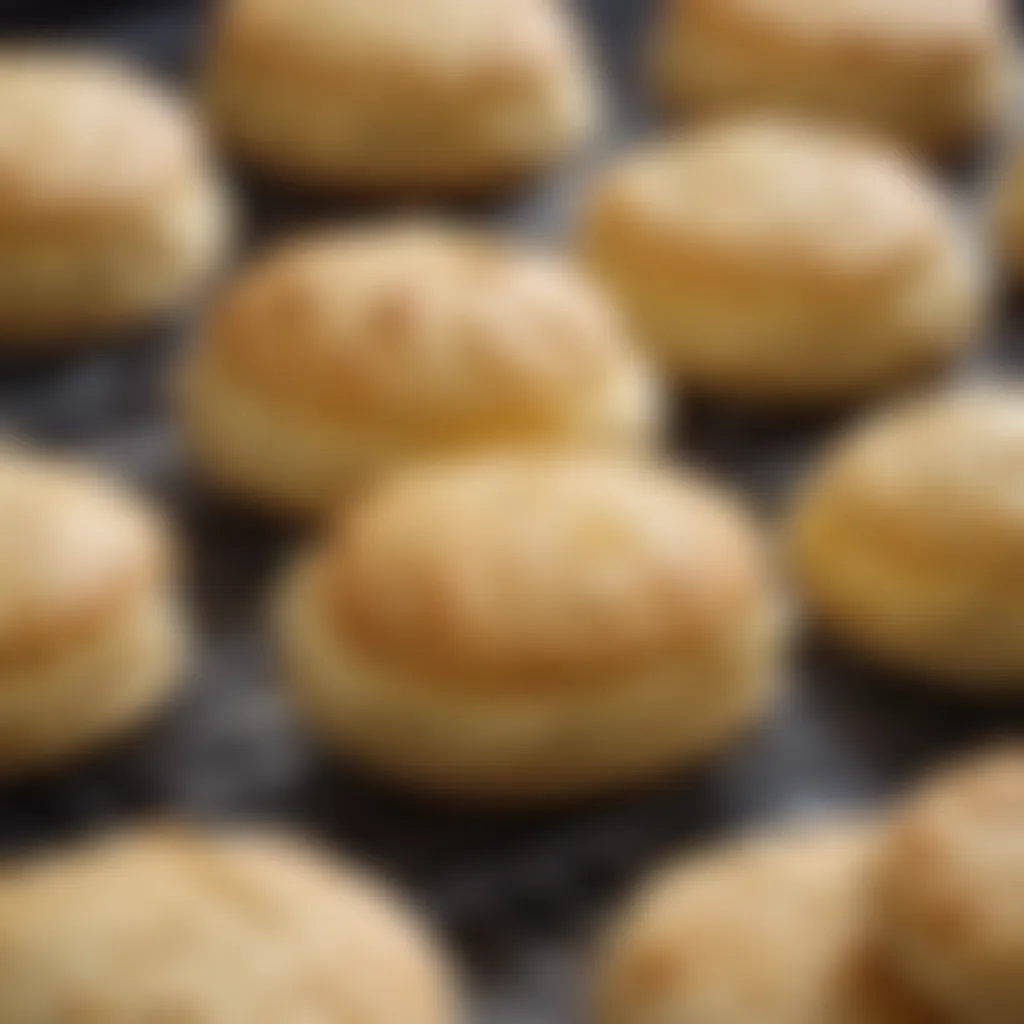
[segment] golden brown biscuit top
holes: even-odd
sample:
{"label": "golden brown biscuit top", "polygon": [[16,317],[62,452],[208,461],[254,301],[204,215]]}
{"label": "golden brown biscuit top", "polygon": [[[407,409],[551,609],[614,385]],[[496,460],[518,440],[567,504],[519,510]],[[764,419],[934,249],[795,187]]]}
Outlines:
{"label": "golden brown biscuit top", "polygon": [[749,522],[729,501],[697,482],[656,467],[593,459],[525,457],[500,461],[482,460],[414,472],[381,487],[359,504],[341,524],[318,568],[330,615],[354,647],[419,668],[439,669],[444,680],[485,680],[487,686],[543,686],[558,676],[592,686],[604,671],[635,668],[682,653],[696,660],[742,644],[765,600],[764,566]]}
{"label": "golden brown biscuit top", "polygon": [[626,264],[633,260],[635,274],[648,268],[654,276],[680,272],[701,276],[726,274],[769,283],[802,279],[823,287],[884,279],[910,266],[945,238],[950,227],[940,194],[912,166],[893,152],[852,135],[782,121],[768,120],[715,125],[645,148],[612,169],[591,194],[583,219],[584,238]]}
{"label": "golden brown biscuit top", "polygon": [[1004,8],[1000,0],[902,0],[896,4],[886,0],[708,0],[675,0],[679,17],[704,25],[720,27],[724,31],[749,35],[751,43],[771,43],[796,49],[834,50],[844,60],[894,54],[953,60],[991,49],[998,41],[1004,22]]}
{"label": "golden brown biscuit top", "polygon": [[109,483],[84,470],[59,463],[45,462],[3,449],[0,453],[0,660],[42,652],[58,653],[69,634],[87,630],[95,621],[136,598],[165,568],[167,552],[163,528],[150,512]]}
{"label": "golden brown biscuit top", "polygon": [[806,507],[817,521],[848,526],[850,530],[890,539],[905,556],[938,557],[982,568],[1019,585],[1024,578],[1024,393],[1008,388],[984,387],[909,403],[870,421],[840,445],[811,484]]}
{"label": "golden brown biscuit top", "polygon": [[1024,992],[1019,969],[1024,948],[1024,748],[1019,744],[994,751],[943,774],[911,799],[893,825],[878,868],[879,894],[885,922],[895,928],[894,942],[899,943],[903,932],[942,950],[951,959],[980,968],[981,973],[1010,974]]}
{"label": "golden brown biscuit top", "polygon": [[672,867],[645,889],[610,938],[597,980],[601,1022],[685,1020],[697,1024],[802,1024],[827,1021],[831,1024],[925,1024],[929,1020],[884,973],[870,947],[865,910],[866,881],[875,846],[869,828],[831,826],[745,841]]}
{"label": "golden brown biscuit top", "polygon": [[1024,147],[1018,143],[1009,155],[1005,157],[995,179],[991,213],[996,217],[994,227],[1004,248],[1012,254],[1021,248],[1024,234]]}
{"label": "golden brown biscuit top", "polygon": [[610,305],[583,279],[554,259],[481,238],[424,227],[395,227],[332,234],[300,242],[273,254],[242,279],[217,310],[207,331],[208,353],[240,378],[303,412],[358,422],[379,420],[394,428],[414,426],[422,432],[485,428],[488,422],[558,418],[613,374],[636,371],[636,357]]}
{"label": "golden brown biscuit top", "polygon": [[428,93],[405,93],[406,101],[422,101],[428,94],[456,90],[467,99],[548,82],[553,74],[560,75],[577,55],[577,41],[563,5],[551,0],[418,0],[413,8],[404,0],[232,0],[226,6],[220,32],[220,47],[246,60],[297,67],[303,76],[317,76],[370,91],[375,96],[417,87]]}
{"label": "golden brown biscuit top", "polygon": [[276,837],[249,834],[214,838],[169,826],[96,842],[72,852],[7,869],[0,878],[0,1015],[8,1022],[36,1019],[132,1024],[158,1020],[221,1024],[278,1024],[285,1021],[358,1021],[362,1024],[451,1024],[455,1014],[442,987],[443,974],[418,931],[383,895],[356,874],[336,870],[295,843]]}
{"label": "golden brown biscuit top", "polygon": [[127,68],[101,58],[67,53],[8,49],[0,52],[0,223],[0,230],[31,230],[46,226],[106,225],[107,221],[126,215],[178,178],[194,159],[198,143],[191,123],[172,101]]}

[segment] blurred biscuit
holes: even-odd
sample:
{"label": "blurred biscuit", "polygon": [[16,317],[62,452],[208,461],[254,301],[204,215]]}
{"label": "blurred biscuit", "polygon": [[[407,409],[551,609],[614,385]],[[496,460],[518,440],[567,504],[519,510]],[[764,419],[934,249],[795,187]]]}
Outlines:
{"label": "blurred biscuit", "polygon": [[1019,1024],[1024,1015],[1024,746],[1018,745],[985,755],[943,774],[910,799],[890,831],[878,870],[878,897],[880,924],[890,959],[921,992],[927,993],[960,1024]]}
{"label": "blurred biscuit", "polygon": [[713,126],[645,148],[613,165],[592,188],[584,206],[579,244],[583,260],[619,299],[654,352],[684,385],[726,397],[766,404],[819,403],[864,395],[943,365],[980,337],[984,291],[981,275],[956,224],[952,207],[938,186],[894,153],[855,137],[777,120]]}
{"label": "blurred biscuit", "polygon": [[480,191],[503,185],[559,162],[591,134],[598,120],[598,101],[586,54],[566,6],[558,0],[420,0],[413,6],[401,0],[227,0],[216,28],[207,66],[205,89],[211,120],[227,144],[243,158],[281,178],[317,188],[426,191]]}
{"label": "blurred biscuit", "polygon": [[1024,147],[1018,143],[1012,153],[1002,161],[997,169],[990,211],[990,228],[998,261],[1004,274],[1012,284],[1019,286],[1024,280]]}
{"label": "blurred biscuit", "polygon": [[886,970],[874,938],[865,899],[875,847],[874,834],[864,825],[808,829],[742,841],[670,867],[646,885],[609,932],[595,968],[593,1018],[596,1024],[909,1024],[939,1024]]}
{"label": "blurred biscuit", "polygon": [[208,477],[230,491],[280,509],[312,513],[326,512],[355,483],[386,468],[447,453],[486,448],[638,449],[657,435],[660,406],[652,378],[611,307],[588,282],[555,258],[480,236],[425,224],[336,231],[304,239],[271,254],[240,280],[218,304],[183,373],[181,393],[183,416],[194,454]]}
{"label": "blurred biscuit", "polygon": [[1014,389],[990,386],[915,400],[875,417],[840,442],[811,476],[795,504],[790,538],[793,564],[812,612],[845,640],[897,668],[970,691],[1020,690],[1024,685],[1024,507],[1020,492],[1024,461],[1024,394]]}
{"label": "blurred biscuit", "polygon": [[1011,100],[1012,55],[1007,5],[1000,0],[710,0],[669,0],[658,26],[653,56],[656,85],[668,104],[702,117],[769,110],[843,122],[880,132],[929,154],[944,155],[963,148],[996,127]]}
{"label": "blurred biscuit", "polygon": [[120,1024],[163,1021],[196,1024],[355,1022],[370,1024],[454,1024],[456,1017],[447,971],[429,939],[391,896],[350,868],[336,868],[296,842],[262,832],[209,836],[182,826],[142,829],[7,867],[0,877],[0,1014],[5,1024],[87,1021]]}
{"label": "blurred biscuit", "polygon": [[174,310],[198,291],[224,255],[228,232],[224,198],[188,115],[152,84],[113,60],[79,53],[7,48],[0,55],[0,349],[79,344],[97,335],[128,330]]}
{"label": "blurred biscuit", "polygon": [[434,467],[395,476],[355,504],[326,544],[297,563],[280,594],[279,626],[287,685],[309,724],[345,754],[417,787],[468,797],[519,800],[569,797],[619,787],[711,754],[764,714],[779,681],[780,611],[754,527],[738,507],[706,485],[657,466],[614,460],[526,456]]}
{"label": "blurred biscuit", "polygon": [[184,655],[181,617],[173,587],[173,562],[164,526],[149,510],[111,483],[80,467],[6,450],[0,451],[0,775],[47,766],[77,754],[130,729],[162,703],[181,673]]}

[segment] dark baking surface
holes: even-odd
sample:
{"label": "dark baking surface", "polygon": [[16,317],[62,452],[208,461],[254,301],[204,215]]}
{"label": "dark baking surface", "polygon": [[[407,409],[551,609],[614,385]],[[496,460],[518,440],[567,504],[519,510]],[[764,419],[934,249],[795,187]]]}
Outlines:
{"label": "dark baking surface", "polygon": [[[459,946],[476,999],[476,1024],[563,1024],[580,1019],[577,978],[591,926],[626,882],[672,850],[755,823],[870,804],[899,789],[929,766],[994,736],[1024,733],[1024,708],[979,707],[889,680],[818,641],[808,645],[796,667],[793,691],[767,725],[706,768],[616,799],[537,814],[500,814],[447,807],[392,792],[318,755],[289,720],[274,691],[265,612],[266,589],[296,537],[286,529],[214,502],[191,485],[164,408],[164,373],[188,328],[177,324],[136,345],[0,369],[0,429],[100,460],[157,493],[178,517],[189,548],[192,595],[201,651],[191,686],[167,716],[130,742],[49,778],[0,789],[0,851],[21,851],[119,821],[156,814],[286,821],[370,860],[428,906]],[[182,78],[193,60],[203,5],[194,2],[70,4],[0,0],[0,37],[28,34],[97,40],[137,56],[169,76]],[[808,455],[840,425],[841,417],[818,423],[781,424],[697,406],[681,416],[691,457],[741,488],[769,510]],[[579,0],[605,61],[614,117],[600,151],[641,130],[644,119],[635,58],[652,4],[639,0]],[[502,202],[456,213],[530,235],[556,239],[570,215],[573,186],[585,165]],[[253,238],[265,240],[309,220],[366,213],[298,199],[249,183],[243,190]],[[1012,318],[1005,317],[976,373],[1009,372],[1022,361]]]}

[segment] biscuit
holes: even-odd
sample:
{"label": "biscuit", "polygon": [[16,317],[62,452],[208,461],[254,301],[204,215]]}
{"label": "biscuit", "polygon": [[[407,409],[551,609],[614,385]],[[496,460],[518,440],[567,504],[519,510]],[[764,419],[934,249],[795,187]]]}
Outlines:
{"label": "biscuit", "polygon": [[184,659],[183,629],[173,581],[173,563],[165,527],[150,511],[106,480],[82,468],[5,449],[0,452],[0,775],[56,764],[131,729],[165,700],[180,675]]}
{"label": "biscuit", "polygon": [[559,162],[592,134],[599,118],[599,103],[587,56],[565,5],[555,0],[418,0],[414,11],[402,0],[228,0],[216,28],[205,75],[206,104],[213,125],[230,148],[248,162],[281,179],[318,189],[474,192],[502,186]]}
{"label": "biscuit", "polygon": [[285,680],[299,711],[331,746],[376,770],[413,786],[457,796],[527,801],[574,796],[620,787],[713,753],[763,714],[776,692],[781,612],[757,536],[743,512],[725,497],[696,480],[653,465],[605,458],[512,456],[422,468],[390,478],[353,505],[325,544],[299,560],[282,587],[277,617]]}
{"label": "biscuit", "polygon": [[1004,276],[1014,285],[1019,285],[1024,279],[1024,147],[1019,146],[1004,160],[997,170],[990,208],[990,229],[994,248]]}
{"label": "biscuit", "polygon": [[918,0],[896,3],[877,0],[669,0],[659,25],[653,55],[655,85],[669,106],[703,118],[754,112],[779,112],[846,123],[883,134],[930,155],[947,155],[977,141],[999,123],[1011,98],[1011,32],[1004,0]]}
{"label": "biscuit", "polygon": [[913,675],[976,692],[1018,690],[1024,685],[1024,508],[1019,499],[1019,480],[1024,468],[1024,392],[991,386],[915,400],[873,418],[839,443],[809,479],[795,503],[790,530],[792,563],[811,610],[830,630],[868,654]]}
{"label": "biscuit", "polygon": [[592,1019],[598,1024],[795,1024],[939,1024],[888,971],[879,953],[865,899],[875,847],[874,833],[864,825],[830,825],[741,841],[669,867],[644,887],[607,934],[595,971]]}
{"label": "biscuit", "polygon": [[352,868],[338,868],[293,840],[267,833],[207,835],[186,826],[146,827],[6,868],[0,876],[0,1014],[6,1024],[89,1021],[117,1024],[164,1021],[214,1024],[357,1021],[368,1024],[454,1024],[456,1017],[447,969],[427,936],[399,903]]}
{"label": "biscuit", "polygon": [[77,345],[96,336],[128,331],[172,311],[198,291],[224,256],[229,220],[222,190],[206,159],[194,125],[183,110],[135,72],[111,60],[74,52],[8,49],[0,50],[0,184],[0,350]]}
{"label": "biscuit", "polygon": [[470,233],[426,224],[398,224],[384,227],[334,231],[301,240],[271,254],[233,286],[214,311],[181,377],[182,414],[196,462],[207,478],[235,494],[281,510],[310,514],[330,510],[337,499],[363,478],[404,463],[465,450],[509,447],[632,450],[643,446],[657,435],[660,405],[652,377],[609,303],[576,273],[556,259]]}
{"label": "biscuit", "polygon": [[1024,809],[1024,746],[1018,745],[984,755],[943,774],[912,797],[892,827],[876,872],[879,927],[893,966],[960,1024],[1017,1024],[1024,1019]]}
{"label": "biscuit", "polygon": [[619,162],[597,180],[585,202],[579,238],[581,257],[619,300],[658,358],[688,386],[727,398],[764,404],[819,403],[852,399],[943,365],[979,338],[985,288],[979,268],[958,229],[950,203],[937,186],[894,153],[852,136],[778,120],[712,126],[644,148]]}

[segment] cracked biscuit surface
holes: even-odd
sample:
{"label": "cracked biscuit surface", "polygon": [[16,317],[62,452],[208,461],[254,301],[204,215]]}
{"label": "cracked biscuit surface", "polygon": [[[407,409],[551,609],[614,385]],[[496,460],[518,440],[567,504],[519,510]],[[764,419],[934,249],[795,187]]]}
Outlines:
{"label": "cracked biscuit surface", "polygon": [[526,456],[464,462],[396,475],[353,506],[326,544],[298,562],[282,589],[279,618],[286,681],[298,707],[316,730],[340,750],[414,786],[481,798],[535,799],[568,796],[619,786],[710,754],[764,713],[778,682],[780,610],[759,541],[744,513],[711,487],[660,467],[610,459]]}
{"label": "cracked biscuit surface", "polygon": [[240,495],[285,511],[324,513],[358,481],[403,464],[461,452],[515,447],[578,450],[638,450],[654,440],[659,431],[660,402],[653,378],[610,304],[580,275],[554,257],[480,235],[433,225],[402,223],[383,227],[332,231],[287,245],[258,263],[219,301],[186,365],[181,388],[183,418],[198,462],[211,480]]}
{"label": "cracked biscuit surface", "polygon": [[981,271],[939,186],[894,152],[852,135],[770,119],[711,126],[648,146],[616,162],[598,178],[585,199],[578,234],[579,256],[624,308],[641,338],[684,386],[726,398],[776,406],[847,401],[938,369],[980,339],[987,288]]}
{"label": "cracked biscuit surface", "polygon": [[323,189],[475,192],[503,185],[559,162],[590,135],[598,119],[598,98],[586,54],[567,7],[556,0],[420,0],[413,9],[403,0],[232,0],[224,6],[207,64],[205,92],[212,121],[227,144],[244,158],[282,179]]}

